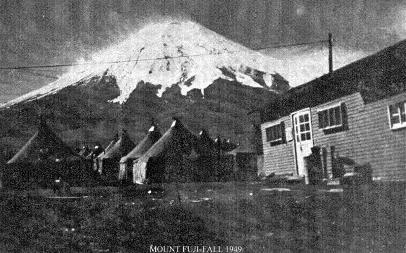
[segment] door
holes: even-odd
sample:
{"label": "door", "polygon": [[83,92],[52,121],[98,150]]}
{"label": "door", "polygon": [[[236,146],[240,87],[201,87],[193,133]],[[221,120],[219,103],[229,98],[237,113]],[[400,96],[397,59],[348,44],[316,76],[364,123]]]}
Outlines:
{"label": "door", "polygon": [[311,149],[313,146],[313,140],[311,124],[310,109],[307,109],[302,111],[297,112],[292,115],[292,123],[294,130],[295,151],[296,165],[298,175],[303,176],[305,175],[304,166],[304,157],[305,157],[311,154]]}

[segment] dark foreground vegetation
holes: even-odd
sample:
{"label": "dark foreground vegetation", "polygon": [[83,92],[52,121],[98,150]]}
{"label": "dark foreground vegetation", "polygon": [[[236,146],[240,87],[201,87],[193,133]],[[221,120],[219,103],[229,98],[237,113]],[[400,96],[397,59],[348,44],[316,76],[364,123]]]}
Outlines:
{"label": "dark foreground vegetation", "polygon": [[241,246],[245,252],[404,252],[406,248],[406,192],[405,184],[379,184],[359,188],[329,189],[305,188],[301,186],[278,187],[265,185],[260,183],[208,183],[200,184],[166,185],[166,192],[143,190],[108,188],[97,191],[86,189],[72,189],[72,193],[79,198],[56,198],[18,192],[1,192],[0,209],[0,246],[3,252],[149,252],[150,245],[195,245],[218,246],[234,245]]}

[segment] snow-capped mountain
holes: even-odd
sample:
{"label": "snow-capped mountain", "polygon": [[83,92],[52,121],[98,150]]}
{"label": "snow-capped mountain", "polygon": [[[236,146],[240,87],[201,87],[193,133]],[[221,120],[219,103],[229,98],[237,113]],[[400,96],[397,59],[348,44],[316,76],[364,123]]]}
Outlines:
{"label": "snow-capped mountain", "polygon": [[[217,79],[236,81],[245,86],[270,89],[276,80],[281,80],[279,76],[272,72],[274,66],[278,65],[277,60],[259,53],[233,42],[218,34],[192,21],[169,21],[161,23],[150,24],[129,36],[126,40],[93,54],[88,61],[79,60],[76,65],[54,82],[37,90],[33,91],[6,103],[3,107],[53,94],[66,87],[73,85],[86,85],[87,81],[93,77],[107,75],[115,78],[120,94],[110,101],[124,103],[140,82],[149,83],[160,86],[157,95],[162,96],[163,92],[174,85],[178,85],[182,95],[186,95],[189,91],[196,89],[202,92]],[[286,82],[283,89],[288,89]]]}
{"label": "snow-capped mountain", "polygon": [[103,146],[109,142],[116,132],[125,128],[135,142],[143,138],[152,121],[157,122],[162,130],[168,128],[174,116],[179,117],[190,130],[197,133],[204,127],[214,139],[218,135],[236,142],[246,140],[252,133],[252,111],[260,108],[290,87],[288,83],[281,75],[272,71],[276,61],[272,58],[248,49],[190,21],[149,24],[123,41],[93,54],[89,59],[80,61],[53,83],[19,97],[3,105],[0,111],[0,144],[15,149],[35,131],[38,114],[44,116],[50,125],[64,140],[72,145],[97,142]]}

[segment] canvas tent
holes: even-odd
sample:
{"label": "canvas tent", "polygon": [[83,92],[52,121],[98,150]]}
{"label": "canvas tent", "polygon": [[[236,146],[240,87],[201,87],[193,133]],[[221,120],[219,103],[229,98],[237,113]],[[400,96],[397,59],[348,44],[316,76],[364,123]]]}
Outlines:
{"label": "canvas tent", "polygon": [[83,157],[87,157],[91,152],[89,148],[87,147],[89,146],[83,146],[81,150],[80,150],[78,154]]}
{"label": "canvas tent", "polygon": [[37,131],[19,151],[8,161],[6,166],[5,181],[6,185],[25,185],[33,183],[42,186],[49,186],[56,177],[62,177],[64,180],[73,182],[79,180],[80,172],[83,168],[84,164],[81,157],[77,154],[60,139],[48,126],[43,119],[41,120]]}
{"label": "canvas tent", "polygon": [[104,152],[104,150],[100,144],[96,144],[89,154],[85,157],[88,159],[92,159],[90,160],[97,158],[100,154]]}
{"label": "canvas tent", "polygon": [[158,141],[161,137],[162,136],[160,132],[157,127],[153,125],[149,130],[147,135],[140,141],[136,147],[125,156],[121,158],[120,163],[119,180],[127,180],[132,178],[132,169],[128,169],[132,167],[134,159],[135,160],[139,158],[152,147],[152,145]]}
{"label": "canvas tent", "polygon": [[200,156],[204,155],[205,156],[209,156],[216,155],[217,153],[218,147],[214,140],[212,139],[211,138],[207,130],[206,129],[202,129],[199,134],[197,140],[196,145],[196,149]]}
{"label": "canvas tent", "polygon": [[239,144],[237,148],[227,153],[227,154],[232,155],[233,159],[233,171],[236,180],[241,180],[243,181],[248,180],[252,180],[256,178],[258,171],[257,161],[258,159],[258,155],[254,146],[246,142],[241,143],[243,144]]}
{"label": "canvas tent", "polygon": [[144,154],[133,164],[133,182],[138,184],[180,181],[186,181],[190,180],[190,171],[187,170],[192,166],[187,166],[185,163],[185,158],[191,154],[194,148],[196,141],[196,137],[187,129],[183,125],[178,119],[175,118],[171,126],[159,140]]}
{"label": "canvas tent", "polygon": [[227,153],[233,150],[237,147],[237,145],[233,143],[228,139],[227,141],[226,139],[222,140],[219,135],[215,140],[216,152],[216,156],[214,157],[215,165],[215,169],[216,181],[228,181],[232,179],[233,179],[234,158],[232,154]]}
{"label": "canvas tent", "polygon": [[230,139],[228,139],[220,140],[222,139],[218,136],[215,140],[215,142],[219,149],[223,152],[229,152],[237,148],[237,145],[231,142]]}
{"label": "canvas tent", "polygon": [[101,153],[99,149],[97,156],[96,153],[94,155],[95,157],[93,161],[93,169],[98,172],[101,173],[101,159],[104,154],[113,147],[116,142],[117,142],[119,138],[118,134],[115,134],[114,138],[113,136],[113,139],[104,150]]}
{"label": "canvas tent", "polygon": [[210,137],[208,132],[204,129],[202,129],[197,137],[197,140],[195,144],[195,148],[198,155],[193,159],[194,175],[193,181],[216,181],[216,167],[218,164],[218,158],[221,152],[219,154],[219,148],[215,141]]}
{"label": "canvas tent", "polygon": [[105,151],[105,153],[98,157],[99,161],[99,173],[105,176],[110,179],[117,179],[118,177],[119,166],[119,162],[121,158],[129,153],[135,146],[135,145],[130,138],[127,131],[123,130],[119,139],[116,141],[112,147]]}
{"label": "canvas tent", "polygon": [[240,139],[240,142],[235,149],[227,153],[233,156],[234,164],[234,172],[237,180],[253,180],[257,178],[259,165],[262,160],[261,158],[262,152],[261,133],[259,127],[255,125],[251,125],[251,131],[249,135],[244,139]]}

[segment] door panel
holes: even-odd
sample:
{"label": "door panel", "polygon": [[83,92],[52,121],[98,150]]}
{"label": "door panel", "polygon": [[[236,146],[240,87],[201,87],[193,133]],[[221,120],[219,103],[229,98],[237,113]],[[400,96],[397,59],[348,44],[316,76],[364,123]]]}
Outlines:
{"label": "door panel", "polygon": [[296,163],[298,175],[305,175],[304,166],[304,157],[311,154],[311,149],[313,146],[313,140],[311,124],[310,110],[307,110],[299,112],[293,114],[292,118],[294,130],[295,149]]}

